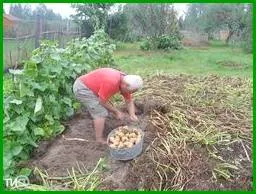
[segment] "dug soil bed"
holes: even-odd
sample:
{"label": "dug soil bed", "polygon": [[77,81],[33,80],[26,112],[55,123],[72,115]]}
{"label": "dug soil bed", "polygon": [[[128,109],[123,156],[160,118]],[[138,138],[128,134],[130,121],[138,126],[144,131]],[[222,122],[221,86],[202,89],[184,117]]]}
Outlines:
{"label": "dug soil bed", "polygon": [[[70,120],[65,123],[66,128],[65,132],[53,140],[41,142],[38,148],[34,151],[33,156],[29,164],[31,168],[37,167],[42,170],[46,170],[50,177],[64,177],[68,176],[67,169],[75,168],[76,170],[77,165],[84,165],[88,171],[92,171],[101,157],[106,159],[107,170],[103,171],[101,176],[104,181],[102,183],[99,189],[103,190],[116,189],[120,190],[127,189],[126,177],[132,161],[118,161],[111,159],[107,145],[103,145],[95,142],[95,134],[93,126],[93,122],[89,114],[86,110],[84,110],[76,115]],[[104,135],[106,138],[108,134],[112,130],[120,126],[131,125],[138,127],[144,131],[147,130],[148,119],[146,115],[142,114],[143,110],[139,110],[138,114],[139,122],[134,123],[129,120],[127,114],[125,119],[122,121],[116,119],[111,115],[106,119]],[[148,144],[152,141],[148,138],[149,133],[146,132],[143,146],[143,150],[145,150]],[[81,141],[78,139],[83,139],[87,141]]]}
{"label": "dug soil bed", "polygon": [[[76,115],[69,121],[65,123],[67,129],[62,135],[58,136],[55,140],[41,143],[38,149],[34,152],[33,157],[30,163],[30,167],[37,167],[47,171],[48,175],[53,177],[68,176],[67,169],[76,168],[77,164],[83,164],[89,171],[93,169],[101,157],[106,159],[107,170],[103,171],[100,176],[103,181],[98,188],[98,190],[138,190],[142,188],[151,188],[152,183],[159,182],[159,177],[152,171],[155,167],[147,153],[150,144],[155,138],[158,131],[149,121],[148,113],[157,109],[165,113],[166,111],[160,104],[151,102],[151,105],[139,103],[136,103],[140,113],[138,116],[140,122],[135,125],[141,128],[145,134],[143,149],[143,153],[136,159],[128,161],[118,161],[111,159],[107,146],[99,144],[94,141],[94,132],[92,119],[86,110]],[[213,180],[211,172],[213,164],[213,161],[209,159],[205,149],[201,148],[190,148],[193,154],[191,163],[189,165],[189,169],[191,177],[185,186],[183,190],[251,190],[252,186],[252,179],[251,175],[252,169],[251,163],[246,160],[243,156],[244,152],[241,146],[236,143],[232,145],[237,155],[235,156],[232,151],[221,148],[223,150],[222,154],[225,159],[230,159],[230,161],[238,160],[243,161],[243,172],[234,173],[236,177],[231,181],[221,180],[217,182]],[[105,136],[112,130],[120,126],[132,124],[128,119],[121,121],[109,116],[106,121],[106,125],[104,134]],[[69,138],[82,138],[88,140],[87,142],[72,140],[66,140]],[[58,185],[58,190],[65,190],[69,188],[60,188]],[[165,184],[169,184],[167,181]]]}
{"label": "dug soil bed", "polygon": [[[68,176],[67,169],[76,168],[77,164],[85,166],[89,171],[93,170],[100,158],[105,158],[107,168],[100,175],[102,182],[96,190],[252,190],[252,148],[251,103],[245,104],[241,108],[229,107],[223,103],[215,103],[211,106],[200,106],[202,101],[217,98],[226,99],[228,104],[230,101],[228,92],[224,93],[218,90],[217,86],[230,85],[227,89],[234,88],[240,89],[242,94],[249,92],[242,90],[247,85],[240,79],[222,78],[211,76],[200,79],[190,76],[181,75],[175,77],[160,76],[149,80],[145,86],[143,91],[145,95],[139,96],[137,104],[139,122],[134,125],[143,130],[145,134],[142,154],[133,160],[127,161],[115,161],[111,157],[107,146],[96,143],[94,135],[93,122],[88,112],[84,110],[65,123],[66,131],[50,142],[43,142],[35,152],[29,166],[36,167],[47,171],[49,176]],[[201,123],[206,122],[206,128],[210,125],[213,130],[238,135],[243,137],[225,146],[214,146],[218,151],[218,156],[223,160],[216,160],[210,156],[205,144],[187,141],[184,145],[176,139],[176,147],[171,147],[168,154],[162,154],[157,159],[158,153],[154,150],[164,150],[162,143],[168,141],[168,135],[178,135],[179,131],[174,132],[172,128],[185,121],[186,126],[197,129],[201,133],[205,128],[196,127]],[[104,133],[105,137],[112,130],[120,126],[135,124],[129,121],[128,117],[123,121],[117,120],[111,115],[107,118]],[[221,178],[215,179],[212,174],[218,165],[223,163],[235,165],[237,169],[228,168],[230,175],[228,179]],[[67,140],[68,138],[82,138],[88,141]],[[247,99],[242,98],[241,102],[251,101],[250,95]],[[191,133],[187,133],[189,140]],[[66,190],[71,188],[61,188],[57,188]]]}

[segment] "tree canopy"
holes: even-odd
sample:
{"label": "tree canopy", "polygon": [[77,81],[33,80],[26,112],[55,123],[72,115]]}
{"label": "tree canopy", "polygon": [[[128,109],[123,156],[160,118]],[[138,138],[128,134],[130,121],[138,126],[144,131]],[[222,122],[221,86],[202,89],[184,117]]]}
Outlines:
{"label": "tree canopy", "polygon": [[19,4],[11,4],[10,8],[9,13],[10,14],[19,18],[26,20],[34,20],[38,14],[48,20],[61,20],[62,18],[60,14],[54,13],[55,12],[51,9],[47,8],[45,4],[39,4],[33,11],[30,5],[26,4],[25,5]]}

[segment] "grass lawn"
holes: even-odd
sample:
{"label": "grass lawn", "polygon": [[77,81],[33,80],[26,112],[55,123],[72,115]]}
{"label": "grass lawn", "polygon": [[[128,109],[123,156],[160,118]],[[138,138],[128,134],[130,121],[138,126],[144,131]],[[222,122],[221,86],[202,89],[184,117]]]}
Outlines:
{"label": "grass lawn", "polygon": [[[139,47],[139,43],[134,43],[118,44],[117,50],[115,51],[114,56],[116,62],[120,68],[128,73],[137,74],[144,76],[156,73],[181,74],[181,73],[188,74],[200,74],[204,75],[209,74],[214,74],[232,76],[247,77],[252,79],[253,61],[253,55],[245,53],[241,48],[233,48],[224,44],[225,43],[214,41],[209,46],[199,47],[187,47],[181,50],[165,51],[156,50],[154,51],[142,51]],[[225,66],[230,64],[235,66]]]}

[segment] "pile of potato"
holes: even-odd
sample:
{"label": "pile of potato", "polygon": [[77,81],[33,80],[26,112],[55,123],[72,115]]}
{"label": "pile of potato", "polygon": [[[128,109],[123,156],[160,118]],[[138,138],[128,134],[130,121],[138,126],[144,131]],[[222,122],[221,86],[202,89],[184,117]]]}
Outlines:
{"label": "pile of potato", "polygon": [[122,126],[118,128],[113,135],[109,137],[109,141],[108,143],[111,148],[121,149],[124,148],[130,148],[141,141],[141,137],[142,138],[140,133],[136,128],[130,129],[129,130],[128,126]]}

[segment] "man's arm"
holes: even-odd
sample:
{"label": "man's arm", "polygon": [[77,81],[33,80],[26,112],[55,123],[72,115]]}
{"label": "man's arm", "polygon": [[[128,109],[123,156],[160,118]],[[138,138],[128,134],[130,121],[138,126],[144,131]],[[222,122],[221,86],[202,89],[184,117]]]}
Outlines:
{"label": "man's arm", "polygon": [[111,97],[112,85],[109,83],[104,83],[106,84],[101,84],[100,88],[98,93],[99,99],[100,104],[104,107],[109,111],[113,113],[117,119],[122,119],[124,118],[124,114],[116,108],[110,103],[109,98]]}
{"label": "man's arm", "polygon": [[137,121],[138,119],[136,115],[135,114],[135,107],[134,102],[131,98],[130,100],[126,100],[127,109],[130,116],[130,119],[134,121]]}
{"label": "man's arm", "polygon": [[101,100],[99,100],[101,105],[106,108],[106,109],[114,114],[118,119],[122,119],[124,118],[124,114],[116,108],[108,101],[105,102]]}

